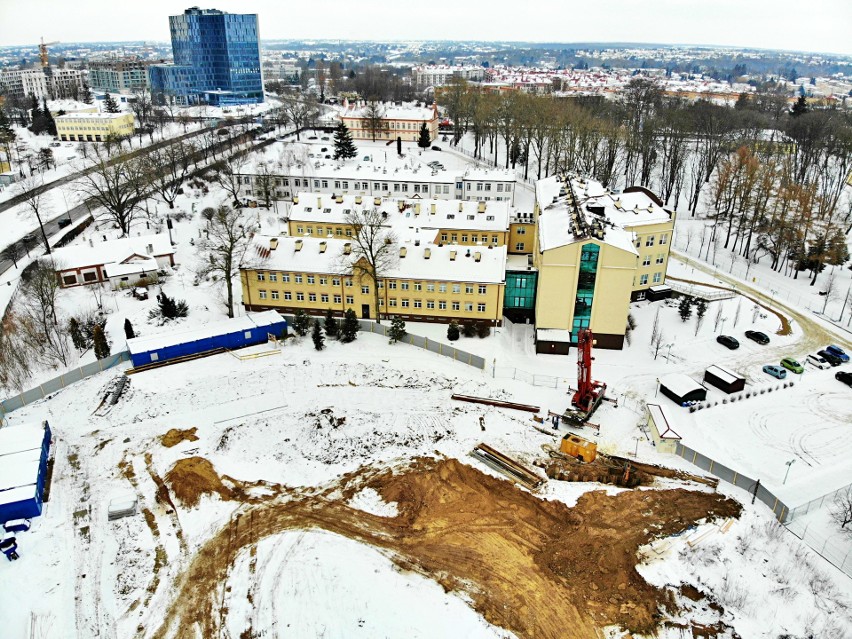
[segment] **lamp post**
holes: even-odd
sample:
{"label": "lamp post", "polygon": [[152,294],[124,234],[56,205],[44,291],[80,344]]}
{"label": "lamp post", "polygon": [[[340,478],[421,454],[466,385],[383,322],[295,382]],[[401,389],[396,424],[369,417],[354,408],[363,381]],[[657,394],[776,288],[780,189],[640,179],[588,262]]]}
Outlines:
{"label": "lamp post", "polygon": [[724,334],[724,325],[728,318],[727,317],[723,317],[722,319],[721,317],[721,328],[720,333],[723,334]]}
{"label": "lamp post", "polygon": [[786,470],[784,479],[782,483],[782,485],[786,484],[786,483],[789,473],[791,465],[795,462],[795,459],[792,459],[784,463],[787,466],[787,470]]}
{"label": "lamp post", "polygon": [[670,355],[671,349],[674,344],[672,343],[671,343],[667,345],[668,350],[667,353],[667,363],[671,362],[670,361]]}
{"label": "lamp post", "polygon": [[655,393],[655,397],[659,396],[658,395],[659,390],[660,386],[660,379],[658,378],[657,377],[656,382],[657,384]]}

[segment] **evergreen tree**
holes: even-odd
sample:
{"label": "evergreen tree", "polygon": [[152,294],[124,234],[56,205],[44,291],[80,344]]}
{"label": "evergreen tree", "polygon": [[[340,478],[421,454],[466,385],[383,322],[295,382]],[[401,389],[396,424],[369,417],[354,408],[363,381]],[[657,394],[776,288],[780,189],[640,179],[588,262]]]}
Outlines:
{"label": "evergreen tree", "polygon": [[692,313],[692,299],[688,296],[684,296],[681,300],[679,304],[678,309],[679,315],[683,322],[686,322],[690,317]]}
{"label": "evergreen tree", "polygon": [[42,105],[42,116],[44,119],[45,129],[49,135],[53,136],[57,136],[57,130],[55,122],[53,117],[46,103],[46,98],[43,98]]}
{"label": "evergreen tree", "polygon": [[315,319],[313,325],[312,339],[316,350],[321,351],[324,347],[324,338],[322,330],[319,319]]}
{"label": "evergreen tree", "polygon": [[293,329],[300,337],[304,337],[307,333],[310,326],[310,319],[302,309],[298,309],[294,315],[293,324]]}
{"label": "evergreen tree", "polygon": [[793,106],[789,114],[793,117],[798,117],[804,114],[809,112],[809,107],[808,107],[806,99],[804,95],[800,95],[797,101]]}
{"label": "evergreen tree", "polygon": [[348,343],[354,341],[360,328],[355,312],[350,307],[345,313],[341,329],[341,335],[340,340],[345,343]]}
{"label": "evergreen tree", "polygon": [[420,129],[419,133],[418,146],[423,149],[428,149],[431,143],[430,134],[425,122],[423,122]]}
{"label": "evergreen tree", "polygon": [[464,337],[470,338],[476,336],[477,333],[475,325],[471,322],[465,322],[462,326],[462,333]]}
{"label": "evergreen tree", "polygon": [[447,339],[450,341],[457,341],[460,336],[459,326],[457,322],[451,321],[448,327],[447,334]]}
{"label": "evergreen tree", "polygon": [[186,317],[188,314],[188,304],[183,300],[178,300],[168,297],[164,292],[159,295],[158,299],[159,309],[158,307],[159,315],[165,320]]}
{"label": "evergreen tree", "polygon": [[10,152],[11,147],[17,137],[4,110],[0,108],[0,148],[5,149],[7,157],[11,157]]}
{"label": "evergreen tree", "polygon": [[342,121],[339,122],[334,134],[334,144],[335,148],[334,157],[335,160],[342,159],[346,160],[357,157],[357,150],[353,142],[351,133]]}
{"label": "evergreen tree", "polygon": [[132,339],[136,337],[135,332],[129,319],[126,317],[124,324],[124,331],[127,339]]}
{"label": "evergreen tree", "polygon": [[97,359],[102,359],[110,355],[110,348],[101,325],[96,325],[93,330],[93,338],[94,352]]}
{"label": "evergreen tree", "polygon": [[120,112],[119,106],[113,97],[106,91],[104,99],[104,108],[107,113],[115,114]]}
{"label": "evergreen tree", "polygon": [[404,320],[398,316],[394,316],[392,319],[389,333],[390,337],[389,343],[393,344],[403,339],[407,333]]}
{"label": "evergreen tree", "polygon": [[475,326],[477,335],[479,338],[483,338],[487,337],[491,334],[491,330],[490,325],[485,322],[477,322]]}
{"label": "evergreen tree", "polygon": [[703,318],[706,313],[708,306],[707,302],[703,299],[698,299],[696,303],[696,314],[699,319]]}
{"label": "evergreen tree", "polygon": [[89,86],[85,83],[83,86],[82,101],[87,104],[93,104],[94,100],[94,97]]}
{"label": "evergreen tree", "polygon": [[29,128],[33,133],[37,135],[45,131],[47,126],[41,109],[37,99],[33,94],[31,97],[31,106],[30,110],[31,124]]}
{"label": "evergreen tree", "polygon": [[86,350],[86,340],[83,334],[80,324],[76,318],[72,317],[69,321],[69,325],[68,329],[73,344],[75,348],[81,351]]}
{"label": "evergreen tree", "polygon": [[400,136],[398,136],[396,140],[397,151],[397,155],[402,156],[402,140]]}
{"label": "evergreen tree", "polygon": [[339,332],[339,324],[336,318],[334,317],[332,309],[328,308],[324,323],[325,333],[327,337],[337,339]]}

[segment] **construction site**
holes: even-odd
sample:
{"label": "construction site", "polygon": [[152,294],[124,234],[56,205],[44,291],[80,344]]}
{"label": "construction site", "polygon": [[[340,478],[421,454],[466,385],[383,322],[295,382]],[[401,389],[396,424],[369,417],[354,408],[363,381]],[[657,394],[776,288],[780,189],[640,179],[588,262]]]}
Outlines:
{"label": "construction site", "polygon": [[[721,490],[716,481],[680,464],[671,467],[612,453],[604,437],[616,411],[603,382],[593,379],[593,336],[588,333],[586,347],[578,349],[578,387],[568,390],[505,386],[463,365],[365,334],[355,344],[314,352],[307,343],[262,344],[243,349],[239,358],[225,352],[142,370],[104,372],[14,414],[24,421],[47,415],[53,430],[55,467],[50,497],[34,531],[20,538],[16,567],[50,555],[44,570],[5,571],[2,613],[12,636],[137,638],[370,637],[374,636],[519,638],[738,637],[742,602],[707,584],[707,575],[726,570],[727,553],[737,552],[743,538],[768,539],[774,529],[754,525],[757,515],[740,495]],[[674,578],[665,568],[680,560],[696,564]],[[760,552],[751,558],[755,570],[769,571]],[[803,584],[798,601],[814,597]]]}

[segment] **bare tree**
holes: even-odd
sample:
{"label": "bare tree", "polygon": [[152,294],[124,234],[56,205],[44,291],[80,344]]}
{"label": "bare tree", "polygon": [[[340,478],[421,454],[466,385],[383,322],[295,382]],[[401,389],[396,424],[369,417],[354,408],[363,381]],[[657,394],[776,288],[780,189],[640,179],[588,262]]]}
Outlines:
{"label": "bare tree", "polygon": [[239,267],[253,265],[261,259],[249,253],[251,238],[255,229],[243,220],[240,210],[222,205],[211,216],[205,238],[199,244],[199,254],[201,258],[201,265],[197,272],[199,276],[223,279],[226,289],[226,305],[229,318],[234,316],[233,297],[233,279],[239,275]]}
{"label": "bare tree", "polygon": [[398,262],[397,245],[397,237],[390,229],[383,225],[384,219],[380,211],[374,207],[361,210],[354,209],[345,217],[346,223],[352,227],[352,255],[341,255],[344,268],[348,267],[361,282],[368,281],[372,283],[377,323],[381,320],[379,301],[378,283]]}
{"label": "bare tree", "polygon": [[825,289],[819,293],[825,298],[822,314],[825,314],[828,303],[836,298],[838,293],[836,283],[836,273],[834,268],[832,268],[825,282]]}
{"label": "bare tree", "polygon": [[154,189],[158,196],[170,209],[174,209],[174,203],[189,172],[192,157],[195,151],[193,144],[185,141],[180,141],[152,151],[146,156],[145,169],[147,181]]}
{"label": "bare tree", "polygon": [[42,217],[50,212],[50,202],[49,197],[45,192],[43,175],[40,173],[35,173],[21,179],[18,183],[21,189],[23,201],[26,210],[35,217],[38,223],[44,244],[46,253],[50,255],[51,251],[44,228]]}
{"label": "bare tree", "polygon": [[388,123],[385,119],[385,110],[380,102],[372,98],[368,103],[363,112],[363,116],[365,120],[366,127],[370,134],[373,141],[382,136],[382,133],[387,130]]}
{"label": "bare tree", "polygon": [[282,99],[282,109],[287,119],[296,127],[297,140],[300,140],[300,133],[303,128],[315,121],[319,113],[319,109],[315,101],[306,96],[289,96]]}
{"label": "bare tree", "polygon": [[258,169],[258,173],[255,177],[255,190],[257,195],[263,199],[264,205],[269,210],[273,198],[275,177],[267,164],[261,164]]}
{"label": "bare tree", "polygon": [[720,302],[714,321],[714,331],[717,330],[722,320],[723,308],[722,304]]}
{"label": "bare tree", "polygon": [[42,362],[51,365],[57,363],[67,367],[70,351],[67,337],[61,327],[57,314],[57,306],[59,290],[59,283],[56,273],[56,266],[51,258],[43,258],[30,267],[23,278],[22,295],[20,302],[22,323],[25,337],[34,357],[42,357]]}
{"label": "bare tree", "polygon": [[128,234],[138,211],[144,185],[144,171],[142,161],[138,159],[123,160],[113,153],[108,153],[103,147],[93,146],[92,153],[95,162],[90,171],[82,175],[76,182],[77,189],[85,199],[91,199],[99,209],[96,218],[114,223],[124,235]]}
{"label": "bare tree", "polygon": [[838,492],[833,501],[830,511],[832,519],[847,535],[852,535],[852,526],[846,528],[847,524],[852,524],[852,489],[845,489],[847,490]]}
{"label": "bare tree", "polygon": [[9,309],[5,314],[0,325],[0,387],[22,391],[30,377],[32,369],[32,360],[27,349],[23,343],[20,319],[14,309]]}
{"label": "bare tree", "polygon": [[247,162],[241,157],[232,157],[222,159],[213,166],[214,171],[213,176],[217,184],[231,196],[234,207],[239,207],[240,203],[240,193],[243,176],[243,170]]}

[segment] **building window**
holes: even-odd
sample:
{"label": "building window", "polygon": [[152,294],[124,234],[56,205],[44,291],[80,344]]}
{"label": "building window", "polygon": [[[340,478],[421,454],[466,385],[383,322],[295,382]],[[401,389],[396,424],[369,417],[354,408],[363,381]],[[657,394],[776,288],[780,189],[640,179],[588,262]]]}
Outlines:
{"label": "building window", "polygon": [[473,310],[473,303],[471,303],[467,302],[466,304],[465,302],[465,311],[468,312],[472,312]]}
{"label": "building window", "polygon": [[333,278],[332,281],[333,286],[340,286],[340,282],[341,282],[340,278]]}
{"label": "building window", "polygon": [[665,259],[665,255],[661,253],[660,255],[659,253],[656,259],[656,264],[661,264],[663,263]]}
{"label": "building window", "polygon": [[369,286],[362,286],[361,289],[361,293],[365,295],[369,294],[370,291]]}
{"label": "building window", "polygon": [[439,287],[439,292],[442,293],[446,293],[447,291],[447,285],[445,284],[440,284]]}
{"label": "building window", "polygon": [[516,233],[519,235],[525,235],[526,231],[526,228],[523,226],[519,226],[518,228],[517,226]]}
{"label": "building window", "polygon": [[517,244],[516,242],[516,251],[523,251],[525,246],[526,245],[522,242],[518,242]]}
{"label": "building window", "polygon": [[308,298],[309,302],[316,302],[316,294],[314,293],[309,293],[309,294]]}
{"label": "building window", "polygon": [[486,305],[483,303],[479,303],[477,306],[477,307],[478,312],[482,312],[481,313],[486,311]]}
{"label": "building window", "polygon": [[455,311],[459,311],[460,309],[460,302],[458,301],[453,301],[452,304],[452,310]]}
{"label": "building window", "polygon": [[646,238],[646,242],[645,246],[649,247],[654,245],[655,236],[651,235]]}
{"label": "building window", "polygon": [[455,293],[460,293],[461,289],[461,288],[460,284],[453,284],[452,287],[452,292]]}
{"label": "building window", "polygon": [[290,281],[290,275],[288,274],[282,274],[281,281],[285,283],[289,283]]}
{"label": "building window", "polygon": [[347,279],[344,283],[346,287],[351,287],[353,286],[353,282],[351,279]]}
{"label": "building window", "polygon": [[643,259],[642,266],[646,267],[650,265],[651,261],[651,257],[649,255],[645,255]]}
{"label": "building window", "polygon": [[414,308],[422,308],[422,301],[419,299],[415,299],[414,302]]}
{"label": "building window", "polygon": [[499,240],[497,235],[492,235],[491,242],[492,240],[492,244],[496,245],[497,244]]}
{"label": "building window", "polygon": [[481,295],[485,295],[487,290],[487,289],[486,285],[479,285],[478,288],[478,293]]}
{"label": "building window", "polygon": [[420,282],[415,282],[414,285],[414,290],[417,291],[422,291],[422,283]]}
{"label": "building window", "polygon": [[447,242],[448,240],[448,234],[446,233],[442,233],[441,236],[441,242]]}
{"label": "building window", "polygon": [[329,295],[324,293],[322,293],[320,298],[322,303],[328,303],[329,299]]}
{"label": "building window", "polygon": [[271,299],[276,300],[280,299],[279,298],[279,291],[275,290],[273,291],[271,291]]}
{"label": "building window", "polygon": [[473,294],[474,290],[474,286],[471,284],[466,284],[465,287],[465,293],[468,294]]}
{"label": "building window", "polygon": [[309,275],[308,277],[307,275],[307,284],[312,285],[315,283],[315,278],[313,275]]}
{"label": "building window", "polygon": [[664,245],[667,244],[668,236],[667,234],[663,234],[660,236],[659,243],[660,245]]}
{"label": "building window", "polygon": [[352,296],[347,295],[346,298],[346,304],[351,306],[352,305],[354,304],[354,297]]}
{"label": "building window", "polygon": [[304,293],[300,292],[297,292],[296,297],[296,301],[304,302]]}
{"label": "building window", "polygon": [[434,283],[427,283],[426,288],[427,292],[433,292],[435,291],[435,287]]}
{"label": "building window", "polygon": [[642,274],[640,277],[640,285],[647,285],[648,279],[648,275],[646,274]]}
{"label": "building window", "polygon": [[323,286],[327,285],[327,278],[325,277],[320,277],[319,279],[319,283],[322,287]]}
{"label": "building window", "polygon": [[427,309],[433,309],[435,308],[435,304],[434,300],[427,300],[427,306],[426,304]]}
{"label": "building window", "polygon": [[395,281],[389,281],[388,284],[388,288],[389,290],[393,290],[397,289],[397,282]]}
{"label": "building window", "polygon": [[338,305],[342,303],[342,296],[338,294],[336,294],[333,296],[333,300],[334,304],[338,304]]}
{"label": "building window", "polygon": [[284,300],[286,301],[290,301],[292,298],[292,293],[288,291],[285,291],[284,294]]}
{"label": "building window", "polygon": [[401,301],[401,305],[404,309],[405,308],[409,307],[409,299],[403,298]]}
{"label": "building window", "polygon": [[389,298],[388,302],[390,307],[395,307],[397,306],[397,302],[396,298]]}
{"label": "building window", "polygon": [[401,290],[409,290],[409,283],[404,281],[405,282],[401,282]]}
{"label": "building window", "polygon": [[264,290],[260,290],[259,293],[259,298],[262,299],[267,299],[267,291]]}
{"label": "building window", "polygon": [[303,276],[301,274],[297,274],[294,276],[294,280],[296,284],[297,283],[301,284],[303,280]]}
{"label": "building window", "polygon": [[446,301],[440,300],[439,301],[439,310],[446,310],[447,306],[447,305]]}
{"label": "building window", "polygon": [[277,280],[277,273],[271,272],[273,273],[269,273],[269,281],[272,282],[276,282]]}
{"label": "building window", "polygon": [[261,272],[258,272],[257,275],[257,281],[264,281],[265,279],[265,274]]}
{"label": "building window", "polygon": [[661,279],[661,272],[657,272],[653,274],[653,283],[660,283]]}
{"label": "building window", "polygon": [[464,243],[468,242],[468,235],[464,233],[461,236],[461,241]]}

